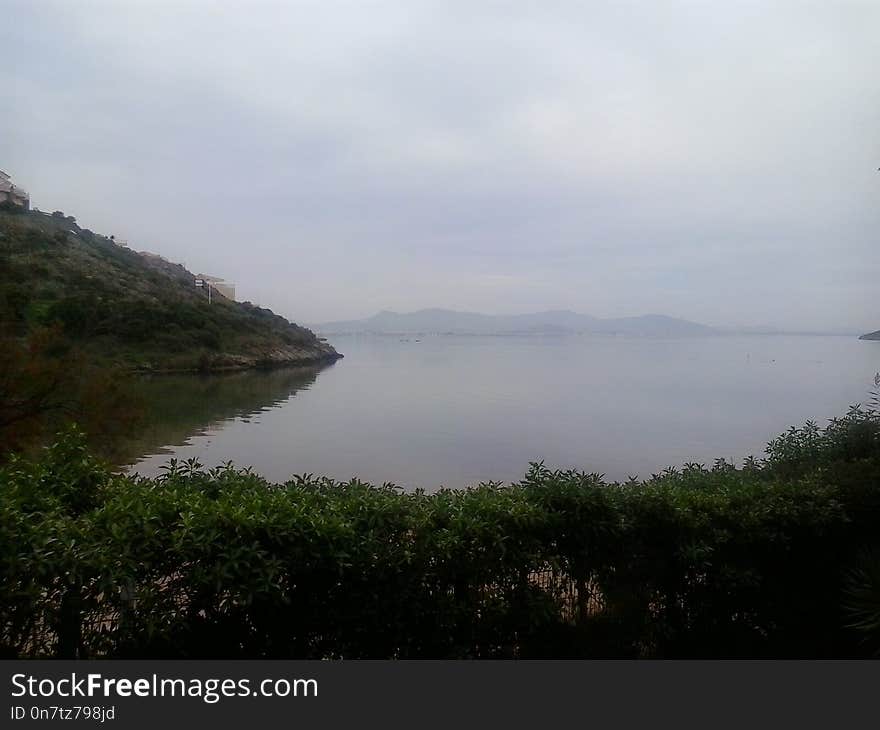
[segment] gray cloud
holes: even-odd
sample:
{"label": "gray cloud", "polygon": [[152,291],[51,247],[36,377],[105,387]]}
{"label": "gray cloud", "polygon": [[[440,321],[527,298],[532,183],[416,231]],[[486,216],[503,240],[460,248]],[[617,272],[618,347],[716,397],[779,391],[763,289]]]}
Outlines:
{"label": "gray cloud", "polygon": [[298,3],[14,2],[5,4],[0,43],[15,62],[0,69],[5,98],[0,116],[0,164],[31,191],[35,206],[72,212],[85,226],[127,238],[135,245],[237,281],[240,293],[302,322],[366,316],[377,310],[441,306],[501,313],[562,307],[608,317],[655,310],[717,324],[756,323],[793,327],[876,327],[880,317],[876,288],[880,267],[875,243],[880,225],[880,95],[877,3],[654,3],[302,2]]}

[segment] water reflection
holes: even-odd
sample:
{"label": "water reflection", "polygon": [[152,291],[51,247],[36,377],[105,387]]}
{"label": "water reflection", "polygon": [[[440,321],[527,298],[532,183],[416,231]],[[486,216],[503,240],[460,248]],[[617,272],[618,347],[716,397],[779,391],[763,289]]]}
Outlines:
{"label": "water reflection", "polygon": [[277,370],[198,375],[157,375],[140,377],[131,385],[131,397],[140,407],[142,413],[138,428],[117,446],[115,461],[121,465],[130,465],[147,456],[159,454],[173,454],[176,447],[184,446],[191,438],[201,436],[234,420],[248,422],[257,415],[286,403],[300,391],[308,389],[316,380],[321,371],[333,364],[287,368]]}
{"label": "water reflection", "polygon": [[399,337],[336,337],[347,356],[316,380],[317,371],[255,373],[207,378],[152,379],[153,418],[138,454],[155,454],[137,461],[137,471],[146,476],[157,475],[170,456],[198,459],[208,467],[230,460],[277,482],[305,472],[346,480],[354,476],[375,483],[390,481],[409,488],[459,487],[487,480],[519,480],[532,461],[599,472],[612,479],[649,475],[667,466],[693,461],[709,464],[718,456],[737,463],[750,454],[760,456],[767,441],[791,425],[842,414],[853,403],[864,402],[880,362],[880,343],[836,337],[720,337],[671,340],[606,337],[516,337],[436,336],[401,342]]}

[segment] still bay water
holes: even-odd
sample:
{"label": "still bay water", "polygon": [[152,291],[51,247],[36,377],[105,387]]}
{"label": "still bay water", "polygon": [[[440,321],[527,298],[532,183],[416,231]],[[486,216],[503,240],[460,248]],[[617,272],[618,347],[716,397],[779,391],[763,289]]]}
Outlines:
{"label": "still bay water", "polygon": [[153,477],[170,458],[195,458],[208,467],[227,461],[252,468],[272,481],[284,481],[294,474],[311,473],[346,480],[355,476],[374,483],[392,482],[408,488],[460,487],[488,480],[515,481],[522,477],[531,461],[605,474],[608,479],[645,478],[667,466],[698,462],[710,465],[719,456],[738,463],[750,453],[760,457],[767,441],[792,425],[842,415],[850,405],[865,402],[880,364],[880,343],[833,336],[726,336],[672,340],[591,336],[339,336],[330,339],[346,357],[331,366],[209,376],[160,376],[138,384],[148,411],[147,425],[132,446],[131,471]]}

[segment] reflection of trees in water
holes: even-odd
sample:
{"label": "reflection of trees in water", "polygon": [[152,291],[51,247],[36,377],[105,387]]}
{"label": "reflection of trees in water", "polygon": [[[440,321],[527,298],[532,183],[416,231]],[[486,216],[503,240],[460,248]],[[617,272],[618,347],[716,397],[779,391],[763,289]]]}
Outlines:
{"label": "reflection of trees in water", "polygon": [[140,377],[132,384],[131,396],[140,406],[142,413],[138,426],[122,436],[112,449],[112,461],[121,464],[129,464],[146,454],[161,452],[162,447],[182,445],[190,438],[222,422],[237,418],[247,418],[276,406],[314,383],[320,371],[331,364],[264,371],[252,371],[207,375],[157,375]]}

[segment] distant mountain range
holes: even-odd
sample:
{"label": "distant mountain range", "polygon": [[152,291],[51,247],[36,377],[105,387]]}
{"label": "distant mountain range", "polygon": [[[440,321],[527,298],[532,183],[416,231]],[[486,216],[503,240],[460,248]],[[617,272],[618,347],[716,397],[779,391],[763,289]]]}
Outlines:
{"label": "distant mountain range", "polygon": [[666,337],[702,336],[721,333],[717,329],[702,324],[658,314],[648,314],[640,316],[608,319],[602,319],[565,310],[560,310],[514,315],[491,315],[442,309],[424,309],[415,312],[403,313],[384,310],[367,319],[331,322],[312,326],[316,331],[323,334],[367,333],[380,334],[562,334],[587,333]]}

